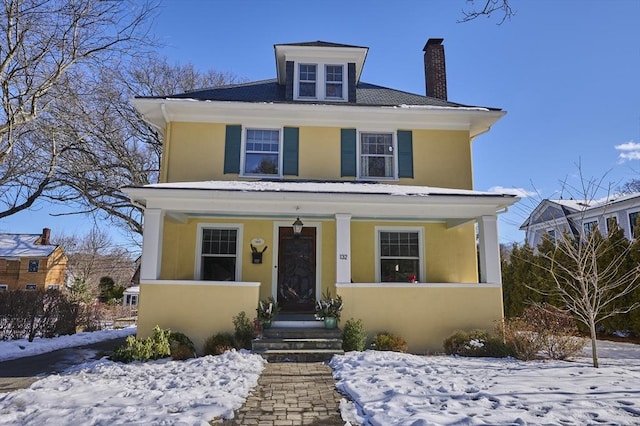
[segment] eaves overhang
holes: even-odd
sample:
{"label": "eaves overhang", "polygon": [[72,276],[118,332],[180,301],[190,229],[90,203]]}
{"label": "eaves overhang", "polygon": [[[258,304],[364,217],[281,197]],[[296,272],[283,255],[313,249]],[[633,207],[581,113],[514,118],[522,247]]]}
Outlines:
{"label": "eaves overhang", "polygon": [[451,222],[457,220],[467,221],[483,216],[492,216],[503,212],[520,199],[516,196],[505,194],[477,193],[473,191],[464,193],[416,194],[350,193],[293,191],[284,190],[274,191],[256,191],[194,188],[175,188],[158,186],[154,187],[124,187],[123,191],[135,202],[143,205],[148,209],[160,209],[186,217],[207,215],[262,216],[281,216],[290,217],[303,215],[307,217],[329,217],[338,213],[349,213],[355,219],[419,220]]}
{"label": "eaves overhang", "polygon": [[354,127],[379,126],[400,129],[449,130],[468,131],[472,138],[489,130],[506,112],[479,107],[450,107],[413,105],[381,106],[349,105],[302,103],[271,103],[224,101],[206,101],[190,99],[160,98],[135,98],[130,101],[150,124],[163,131],[169,122],[222,123],[242,123],[249,122],[253,125],[278,126],[286,126]]}

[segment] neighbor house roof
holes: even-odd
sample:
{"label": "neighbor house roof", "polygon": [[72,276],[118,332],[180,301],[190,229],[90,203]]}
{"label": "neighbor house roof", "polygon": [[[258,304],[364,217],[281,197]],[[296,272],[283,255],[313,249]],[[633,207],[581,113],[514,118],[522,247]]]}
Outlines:
{"label": "neighbor house roof", "polygon": [[47,257],[56,249],[57,245],[42,245],[37,243],[43,235],[39,234],[0,234],[0,258],[11,259],[16,259],[22,257]]}
{"label": "neighbor house roof", "polygon": [[322,41],[318,40],[318,41],[303,42],[291,43],[279,43],[273,46],[294,46],[317,47],[336,47],[355,48],[368,49],[367,47],[363,46],[350,45],[346,44],[330,42]]}
{"label": "neighbor house roof", "polygon": [[[137,97],[141,99],[190,99],[202,101],[230,101],[260,103],[291,103],[300,104],[300,101],[290,101],[285,99],[285,86],[278,84],[277,79],[265,80],[245,83],[221,86],[188,92],[169,96]],[[378,106],[423,106],[465,108],[484,108],[456,103],[436,98],[416,94],[367,83],[361,82],[356,86],[356,102],[316,102],[324,104]],[[501,111],[497,108],[486,108],[487,110]]]}

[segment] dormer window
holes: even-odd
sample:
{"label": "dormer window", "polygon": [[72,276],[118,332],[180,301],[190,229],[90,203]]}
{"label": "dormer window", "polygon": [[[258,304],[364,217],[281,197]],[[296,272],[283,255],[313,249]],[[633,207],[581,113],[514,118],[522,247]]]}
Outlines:
{"label": "dormer window", "polygon": [[325,70],[325,75],[326,79],[325,90],[326,98],[343,99],[343,65],[326,65]]}
{"label": "dormer window", "polygon": [[317,69],[317,65],[313,64],[300,64],[299,69],[299,97],[312,98],[316,98],[316,87]]}
{"label": "dormer window", "polygon": [[346,98],[345,64],[328,64],[320,63],[316,64],[300,63],[297,66],[297,76],[295,98],[299,100],[313,100],[344,101]]}

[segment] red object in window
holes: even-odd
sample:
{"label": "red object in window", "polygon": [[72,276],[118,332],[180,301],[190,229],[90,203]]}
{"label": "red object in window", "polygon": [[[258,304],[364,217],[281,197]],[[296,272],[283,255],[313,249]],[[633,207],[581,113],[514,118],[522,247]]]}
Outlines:
{"label": "red object in window", "polygon": [[416,278],[415,274],[411,274],[409,278],[409,282],[413,283],[416,282]]}

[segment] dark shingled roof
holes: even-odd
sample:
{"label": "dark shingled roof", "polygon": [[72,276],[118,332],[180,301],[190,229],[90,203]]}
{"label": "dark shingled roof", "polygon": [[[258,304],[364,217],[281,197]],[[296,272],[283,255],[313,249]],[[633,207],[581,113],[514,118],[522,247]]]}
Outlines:
{"label": "dark shingled roof", "polygon": [[[140,97],[144,98],[157,98],[190,99],[206,101],[228,101],[262,103],[266,102],[279,103],[305,103],[309,101],[286,101],[285,96],[285,87],[277,83],[277,79],[267,80],[222,86],[163,97]],[[317,101],[312,103],[348,105],[381,106],[416,105],[427,106],[454,107],[470,107],[470,105],[465,105],[427,96],[410,93],[367,83],[361,82],[356,86],[356,102],[333,102]],[[501,110],[497,108],[488,108],[494,110]]]}
{"label": "dark shingled roof", "polygon": [[296,46],[317,47],[336,47],[355,48],[359,48],[368,49],[367,47],[351,45],[322,41],[318,40],[318,41],[307,42],[289,43],[281,43],[273,45],[275,46]]}

